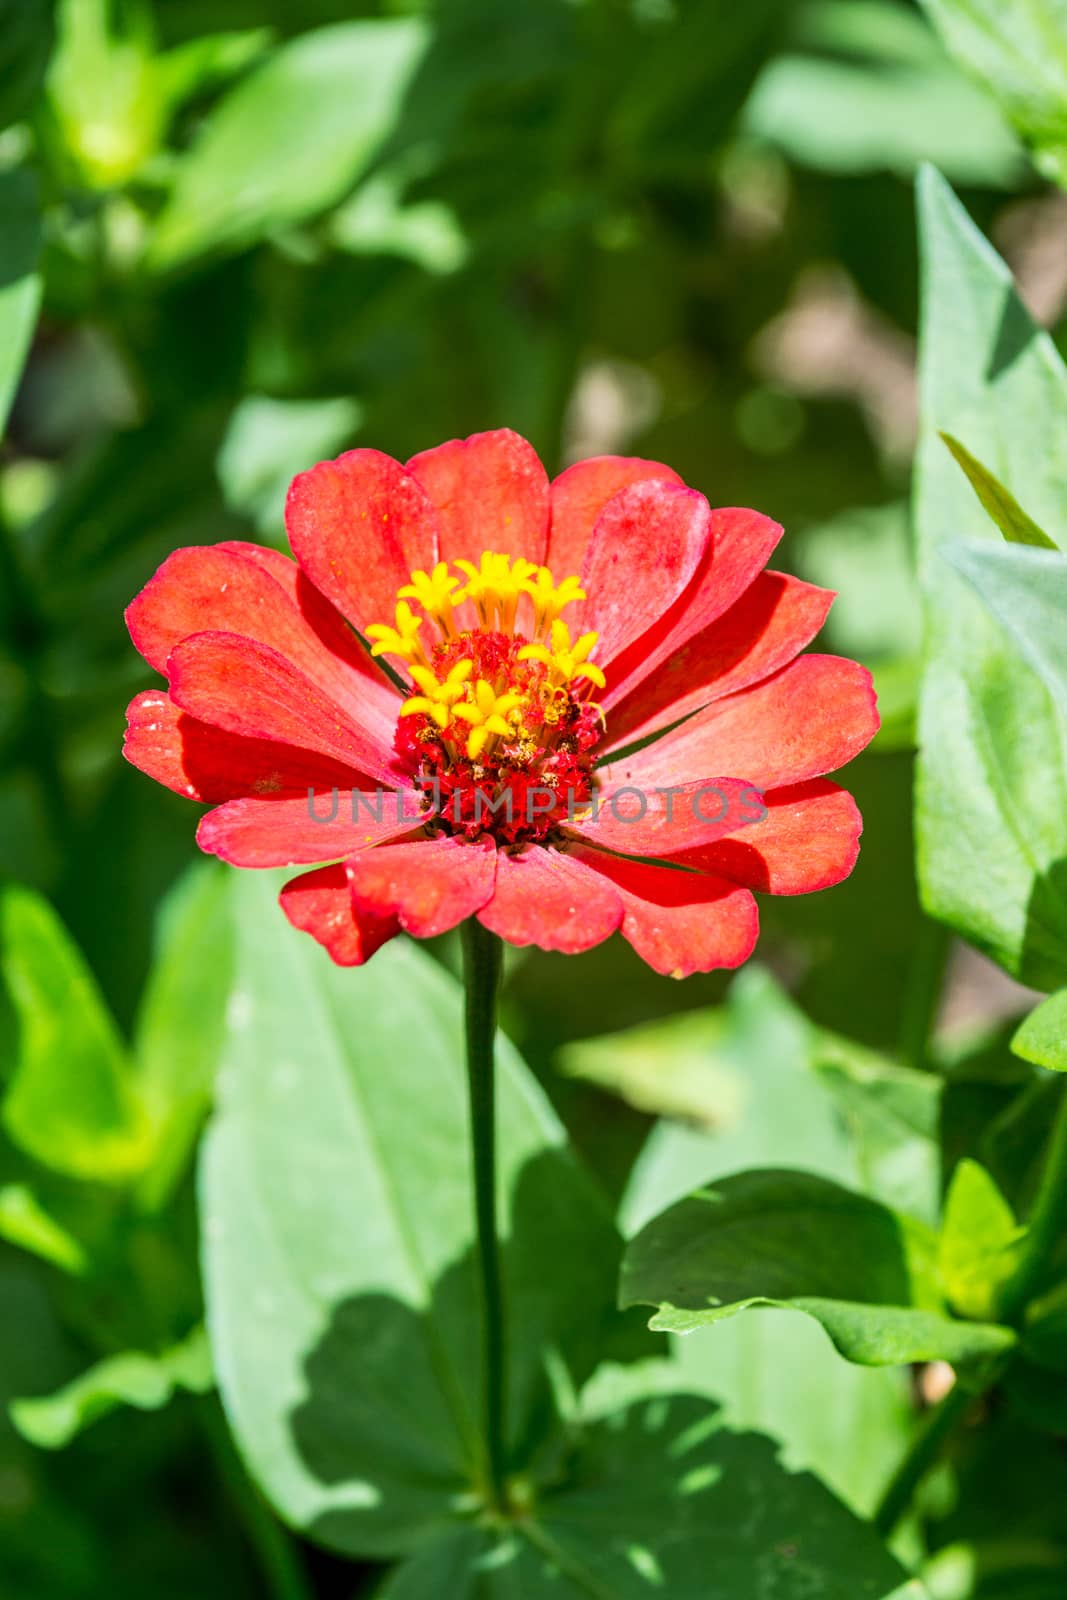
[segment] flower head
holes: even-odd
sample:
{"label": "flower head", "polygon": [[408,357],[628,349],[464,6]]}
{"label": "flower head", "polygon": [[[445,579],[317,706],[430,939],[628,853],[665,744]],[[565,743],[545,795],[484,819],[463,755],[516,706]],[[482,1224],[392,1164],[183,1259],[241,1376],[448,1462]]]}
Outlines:
{"label": "flower head", "polygon": [[655,969],[677,975],[743,962],[759,932],[754,891],[792,894],[826,887],[847,876],[856,858],[861,821],[851,797],[824,777],[864,748],[878,726],[869,675],[852,661],[802,652],[823,623],[832,595],[764,568],[781,530],[755,511],[713,509],[664,465],[610,456],[579,462],[550,484],[532,448],[506,429],[429,450],[404,466],[373,450],[356,450],[299,475],[290,489],[286,519],[295,559],[239,542],[175,552],[132,604],[127,618],[136,647],[168,680],[130,705],[126,756],[146,773],[212,808],[199,822],[200,846],[241,867],[312,866],[282,890],[284,911],[343,964],[360,964],[399,929],[430,937],[473,915],[510,942],[568,951],[587,949],[618,930]]}

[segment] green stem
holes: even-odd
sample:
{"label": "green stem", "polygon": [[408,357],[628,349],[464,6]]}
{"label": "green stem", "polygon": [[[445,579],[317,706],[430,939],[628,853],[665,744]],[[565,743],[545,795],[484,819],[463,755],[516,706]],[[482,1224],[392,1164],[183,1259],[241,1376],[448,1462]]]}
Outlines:
{"label": "green stem", "polygon": [[1038,1289],[1052,1253],[1067,1229],[1067,1083],[1061,1090],[1040,1186],[1031,1213],[1018,1267],[1002,1293],[998,1309],[1001,1319],[1010,1322],[1017,1321]]}
{"label": "green stem", "polygon": [[938,1404],[928,1411],[917,1429],[907,1452],[890,1481],[874,1514],[874,1525],[881,1535],[887,1539],[909,1506],[919,1484],[933,1465],[945,1441],[976,1396],[957,1382]]}
{"label": "green stem", "polygon": [[901,1022],[900,1055],[907,1064],[919,1070],[930,1070],[929,1046],[940,1003],[951,942],[951,934],[946,925],[925,918],[920,926],[911,965]]}
{"label": "green stem", "polygon": [[306,1572],[295,1542],[246,1475],[213,1400],[205,1400],[200,1407],[200,1418],[219,1477],[240,1520],[241,1529],[258,1562],[268,1600],[315,1600],[316,1591]]}
{"label": "green stem", "polygon": [[506,1342],[500,1253],[496,1223],[496,1176],[494,1047],[502,949],[500,941],[472,917],[463,924],[466,1038],[475,1210],[483,1307],[484,1422],[487,1457],[487,1487],[492,1506],[501,1511],[506,1506],[505,1431]]}

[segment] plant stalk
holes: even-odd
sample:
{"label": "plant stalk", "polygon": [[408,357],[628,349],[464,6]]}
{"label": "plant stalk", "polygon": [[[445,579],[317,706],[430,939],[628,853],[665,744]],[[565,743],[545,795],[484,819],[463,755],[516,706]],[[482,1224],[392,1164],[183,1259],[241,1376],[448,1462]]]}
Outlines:
{"label": "plant stalk", "polygon": [[919,1426],[903,1459],[887,1485],[873,1518],[874,1526],[883,1538],[888,1538],[908,1508],[919,1485],[936,1460],[944,1443],[977,1395],[957,1381],[944,1397],[928,1411]]}
{"label": "plant stalk", "polygon": [[462,926],[464,965],[466,1040],[475,1212],[482,1293],[483,1327],[484,1424],[488,1497],[495,1510],[504,1511],[506,1504],[505,1409],[506,1371],[505,1318],[499,1240],[496,1223],[496,1126],[494,1048],[502,952],[500,940],[471,917]]}
{"label": "plant stalk", "polygon": [[1031,1213],[1018,1267],[1001,1293],[999,1311],[1002,1321],[1017,1322],[1038,1289],[1052,1253],[1067,1228],[1067,1082],[1062,1086],[1040,1186]]}

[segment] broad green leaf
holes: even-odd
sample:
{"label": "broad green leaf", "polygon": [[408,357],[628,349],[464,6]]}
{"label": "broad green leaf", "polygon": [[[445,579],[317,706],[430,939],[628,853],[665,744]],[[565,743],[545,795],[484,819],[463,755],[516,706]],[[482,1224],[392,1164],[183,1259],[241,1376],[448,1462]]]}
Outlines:
{"label": "broad green leaf", "polygon": [[335,456],[353,438],[364,416],[358,401],[346,397],[322,400],[280,400],[254,394],[245,396],[233,412],[218,457],[217,472],[227,506],[252,521],[260,534],[277,542],[283,541],[285,496],[292,478],[314,462]]}
{"label": "broad green leaf", "polygon": [[974,457],[960,441],[944,432],[944,442],[966,475],[980,502],[1007,540],[1012,543],[1048,549],[1058,549],[1057,544],[1033,521],[1007,488]]}
{"label": "broad green leaf", "polygon": [[139,1198],[152,1209],[162,1205],[181,1176],[199,1128],[209,1106],[223,1039],[226,1009],[233,978],[233,931],[230,903],[231,876],[226,869],[204,863],[191,870],[168,895],[161,912],[158,945],[138,1017],[134,1043],[137,1086],[153,1131],[154,1147],[150,1165],[139,1185]]}
{"label": "broad green leaf", "polygon": [[196,1329],[179,1344],[157,1356],[139,1352],[125,1352],[103,1360],[57,1392],[46,1397],[16,1399],[11,1405],[11,1417],[22,1436],[40,1448],[62,1449],[86,1427],[117,1408],[128,1405],[142,1410],[158,1410],[168,1403],[179,1388],[198,1395],[209,1392],[213,1385],[210,1349],[203,1327]]}
{"label": "broad green leaf", "polygon": [[173,193],[159,220],[148,258],[151,267],[165,270],[206,252],[239,249],[289,225],[322,212],[342,199],[366,170],[392,126],[425,45],[425,33],[416,18],[356,21],[312,30],[283,45],[229,93],[210,116],[194,146],[180,164]]}
{"label": "broad green leaf", "polygon": [[[645,1110],[657,1109],[666,1114],[651,1132],[635,1166],[620,1214],[624,1232],[631,1233],[673,1200],[679,1199],[708,1177],[749,1166],[784,1164],[792,1158],[812,1172],[858,1177],[856,1162],[833,1098],[813,1069],[814,1030],[769,972],[753,964],[733,978],[725,1006],[573,1045],[561,1054],[561,1066],[619,1090]],[[681,1113],[686,1122],[668,1120]]]}
{"label": "broad green leaf", "polygon": [[827,1180],[804,1173],[773,1169],[743,1173],[709,1184],[650,1222],[626,1248],[620,1294],[620,1304],[657,1306],[651,1327],[687,1333],[754,1306],[776,1306],[805,1312],[821,1323],[842,1356],[867,1366],[937,1359],[978,1365],[1012,1347],[1014,1336],[1006,1327],[952,1321],[947,1313],[938,1286],[936,1237],[925,1225]]}
{"label": "broad green leaf", "polygon": [[12,1073],[0,1112],[9,1135],[24,1150],[48,1167],[75,1177],[118,1182],[139,1173],[151,1151],[151,1129],[133,1083],[129,1060],[112,1018],[80,954],[47,902],[26,889],[10,886],[0,892],[0,972],[9,993],[17,1023],[17,1041]]}
{"label": "broad green leaf", "polygon": [[1067,1071],[1067,988],[1054,994],[1040,1004],[1021,1024],[1010,1043],[1013,1052],[1025,1060],[1054,1071]]}
{"label": "broad green leaf", "polygon": [[923,160],[933,161],[955,181],[984,185],[1013,185],[1025,163],[1023,152],[992,97],[971,82],[947,55],[930,27],[902,8],[860,0],[806,5],[793,27],[804,53],[775,54],[765,67],[746,106],[743,124],[746,131],[775,145],[797,163],[830,173],[895,172],[910,176]]}
{"label": "broad green leaf", "polygon": [[1025,0],[1024,4],[1005,5],[1002,0],[921,0],[951,51],[970,72],[990,89],[1018,129],[1035,145],[1043,171],[1061,183],[1067,182],[1067,3],[1063,0]]}
{"label": "broad green leaf", "polygon": [[32,1190],[25,1184],[9,1183],[0,1186],[0,1236],[9,1243],[32,1253],[65,1271],[77,1275],[85,1271],[88,1264],[86,1254],[80,1242],[49,1214]]}
{"label": "broad green leaf", "polygon": [[0,172],[0,438],[3,433],[32,337],[41,296],[41,280],[35,269],[40,241],[35,187],[27,172]]}
{"label": "broad green leaf", "polygon": [[920,709],[920,757],[917,792],[918,867],[923,900],[931,915],[949,923],[1022,980],[1047,989],[1063,983],[1067,967],[1067,722],[1044,685],[951,562],[961,543],[974,540],[1000,552],[1003,542],[939,437],[944,431],[962,439],[1001,481],[1024,485],[1028,511],[1041,526],[1056,528],[1067,500],[1067,461],[1060,446],[1067,415],[1067,378],[1052,341],[1036,329],[1015,294],[1009,273],[938,176],[927,169],[919,185],[924,277],[920,373],[922,431],[917,468],[915,507],[927,627],[926,666]]}
{"label": "broad green leaf", "polygon": [[999,1294],[1018,1264],[1018,1250],[1025,1231],[1018,1226],[1012,1209],[989,1173],[979,1162],[965,1158],[956,1168],[947,1193],[939,1247],[939,1265],[946,1299],[957,1314],[983,1322],[996,1320]]}
{"label": "broad green leaf", "polygon": [[556,1596],[560,1600],[652,1600],[661,1594],[685,1600],[922,1600],[921,1586],[908,1580],[868,1525],[843,1508],[812,1475],[785,1471],[766,1437],[730,1431],[713,1405],[695,1396],[677,1393],[655,1397],[594,1419],[583,1435],[566,1486],[545,1495],[513,1527],[496,1532],[470,1527],[439,1534],[399,1568],[386,1585],[381,1600],[420,1600],[431,1595],[456,1600],[511,1600],[518,1596]]}
{"label": "broad green leaf", "polygon": [[1067,718],[1067,657],[1062,636],[1063,618],[1067,605],[1067,558],[1057,550],[1036,549],[1021,545],[996,546],[959,544],[950,553],[954,565],[972,583],[993,615],[1007,630],[1020,654],[1026,659],[1048,689],[1058,711]]}
{"label": "broad green leaf", "polygon": [[909,1071],[810,1023],[768,972],[750,965],[732,981],[726,1006],[571,1045],[559,1058],[562,1068],[615,1089],[641,1108],[664,1113],[640,1154],[623,1209],[623,1224],[628,1232],[707,1178],[748,1167],[792,1163],[819,1174],[852,1182],[890,1203],[935,1221],[939,1208],[938,1117],[941,1084],[933,1075]]}
{"label": "broad green leaf", "polygon": [[824,1030],[817,1030],[812,1049],[819,1080],[829,1089],[847,1128],[863,1192],[932,1223],[939,1215],[941,1174],[940,1123],[944,1084],[934,1073],[903,1067],[847,1039]]}
{"label": "broad green leaf", "polygon": [[[398,1554],[412,1549],[429,1530],[470,1509],[481,1464],[479,1351],[466,1093],[458,987],[422,950],[401,941],[385,947],[364,972],[334,967],[318,947],[288,926],[262,874],[241,874],[235,884],[239,958],[217,1117],[207,1137],[202,1172],[202,1211],[208,1319],[221,1392],[241,1451],[265,1492],[291,1524],[347,1554]],[[565,1148],[563,1132],[514,1050],[501,1040],[498,1051],[501,1212],[510,1328],[509,1447],[524,1466],[554,1423],[553,1391],[565,1396],[589,1376],[613,1299],[619,1247],[607,1209]]]}
{"label": "broad green leaf", "polygon": [[[936,1207],[936,1097],[919,1112],[894,1081],[889,1093],[865,1053],[846,1053],[843,1043],[812,1027],[767,972],[749,965],[732,981],[726,1007],[615,1036],[636,1062],[638,1041],[643,1041],[660,1082],[671,1062],[687,1092],[689,1115],[701,1114],[702,1128],[661,1120],[651,1132],[633,1172],[621,1209],[627,1231],[645,1222],[706,1178],[741,1168],[804,1161],[815,1173],[877,1183],[904,1204],[926,1196]],[[669,1362],[661,1361],[664,1389],[703,1393],[723,1407],[724,1420],[732,1427],[753,1428],[778,1440],[789,1468],[813,1471],[856,1511],[869,1515],[908,1442],[912,1414],[900,1373],[845,1364],[814,1322],[769,1309],[759,1316],[722,1322],[710,1339],[675,1338]],[[577,1046],[563,1057],[573,1064],[609,1063],[608,1040]],[[941,1087],[930,1074],[901,1074],[907,1083],[922,1076],[924,1090]]]}

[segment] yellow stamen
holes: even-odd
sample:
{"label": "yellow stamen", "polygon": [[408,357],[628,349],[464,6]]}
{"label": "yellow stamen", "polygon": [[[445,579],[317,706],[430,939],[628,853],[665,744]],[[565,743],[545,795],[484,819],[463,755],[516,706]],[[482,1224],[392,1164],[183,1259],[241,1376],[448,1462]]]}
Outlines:
{"label": "yellow stamen", "polygon": [[535,635],[540,636],[552,625],[567,605],[586,598],[577,576],[568,576],[557,586],[548,567],[535,568],[536,578],[528,577],[521,586],[533,602],[535,621]]}
{"label": "yellow stamen", "polygon": [[447,562],[438,562],[431,575],[419,568],[411,574],[411,582],[398,591],[398,597],[416,600],[423,608],[427,615],[437,623],[446,638],[454,637],[455,630],[453,607],[456,597],[452,594],[459,584],[459,579],[449,574]]}
{"label": "yellow stamen", "polygon": [[517,660],[535,660],[543,663],[549,670],[549,681],[560,687],[582,678],[591,682],[598,688],[604,688],[606,681],[602,670],[587,659],[599,638],[598,633],[590,631],[582,635],[572,644],[568,624],[558,619],[551,624],[551,648],[539,643],[534,643],[520,648]]}
{"label": "yellow stamen", "polygon": [[414,614],[405,600],[398,600],[395,613],[396,627],[380,624],[373,624],[366,628],[367,637],[375,641],[371,651],[372,655],[390,654],[398,656],[405,661],[425,663],[426,657],[417,635],[425,619]]}

